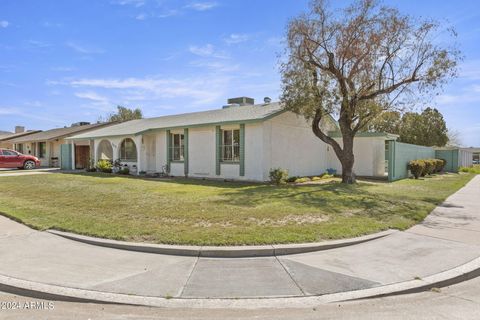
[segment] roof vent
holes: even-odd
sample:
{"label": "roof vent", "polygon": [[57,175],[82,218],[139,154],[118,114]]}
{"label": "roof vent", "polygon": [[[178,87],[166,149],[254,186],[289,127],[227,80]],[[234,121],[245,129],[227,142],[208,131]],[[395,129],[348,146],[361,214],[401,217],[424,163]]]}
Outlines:
{"label": "roof vent", "polygon": [[81,126],[90,125],[90,122],[76,122],[78,123],[74,123],[70,126],[72,127],[76,127]]}
{"label": "roof vent", "polygon": [[264,100],[264,104],[270,104],[272,100],[270,97],[265,97]]}
{"label": "roof vent", "polygon": [[245,96],[243,97],[231,98],[227,100],[228,105],[233,104],[237,104],[241,106],[250,105],[254,105],[254,100],[253,98],[245,97]]}

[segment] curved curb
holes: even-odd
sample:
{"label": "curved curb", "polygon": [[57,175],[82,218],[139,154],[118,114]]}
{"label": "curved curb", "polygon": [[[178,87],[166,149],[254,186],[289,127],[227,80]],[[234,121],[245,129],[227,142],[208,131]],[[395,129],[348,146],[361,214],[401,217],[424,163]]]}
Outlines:
{"label": "curved curb", "polygon": [[184,308],[203,308],[212,309],[235,308],[249,309],[256,308],[276,308],[288,306],[292,308],[302,308],[313,307],[319,304],[380,297],[425,291],[435,287],[441,287],[458,283],[476,277],[480,275],[480,257],[467,263],[446,271],[418,280],[414,280],[361,290],[329,294],[321,296],[257,298],[218,298],[214,299],[204,298],[169,298],[131,295],[65,287],[18,279],[0,274],[0,290],[7,292],[43,299],[50,299],[66,301],[103,303],[137,305],[155,307]]}
{"label": "curved curb", "polygon": [[46,230],[52,234],[76,241],[98,246],[106,247],[124,250],[170,255],[205,257],[231,258],[238,257],[247,257],[274,256],[304,253],[316,251],[326,250],[353,245],[381,238],[399,231],[397,230],[388,230],[368,235],[355,238],[314,243],[292,244],[267,245],[261,246],[195,246],[163,245],[136,243],[105,239],[87,236],[79,235],[73,233],[54,230]]}

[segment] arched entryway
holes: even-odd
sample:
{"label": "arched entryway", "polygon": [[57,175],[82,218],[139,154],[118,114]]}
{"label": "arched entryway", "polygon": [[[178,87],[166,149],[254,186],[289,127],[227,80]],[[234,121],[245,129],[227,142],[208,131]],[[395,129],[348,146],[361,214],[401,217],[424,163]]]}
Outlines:
{"label": "arched entryway", "polygon": [[97,160],[113,160],[113,150],[111,142],[107,140],[102,140],[99,144],[98,148],[97,149]]}

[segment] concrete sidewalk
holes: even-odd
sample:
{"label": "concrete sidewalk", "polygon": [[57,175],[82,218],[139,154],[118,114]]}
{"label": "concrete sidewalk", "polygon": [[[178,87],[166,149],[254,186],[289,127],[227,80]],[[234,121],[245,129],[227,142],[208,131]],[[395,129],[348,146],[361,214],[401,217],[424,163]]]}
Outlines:
{"label": "concrete sidewalk", "polygon": [[243,298],[266,297],[300,297],[333,293],[376,287],[422,278],[445,271],[466,263],[480,256],[480,176],[476,176],[469,184],[447,199],[445,203],[435,209],[425,222],[405,232],[397,232],[387,237],[352,246],[324,251],[275,257],[247,258],[212,258],[175,256],[134,252],[94,246],[70,240],[44,232],[36,231],[0,216],[0,275],[58,286],[140,296],[176,298]]}

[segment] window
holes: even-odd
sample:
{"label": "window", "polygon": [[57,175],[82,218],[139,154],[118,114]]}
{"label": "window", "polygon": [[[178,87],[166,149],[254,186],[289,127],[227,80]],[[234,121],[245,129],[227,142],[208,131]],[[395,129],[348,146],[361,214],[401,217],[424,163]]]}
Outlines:
{"label": "window", "polygon": [[221,153],[223,162],[240,162],[240,132],[239,128],[234,130],[222,130],[222,140]]}
{"label": "window", "polygon": [[3,150],[3,155],[6,156],[17,156],[18,154],[17,152],[10,150]]}
{"label": "window", "polygon": [[23,153],[23,144],[16,144],[15,147],[16,151],[20,153]]}
{"label": "window", "polygon": [[170,135],[171,143],[171,147],[170,153],[171,161],[184,161],[184,134],[172,134]]}
{"label": "window", "polygon": [[38,158],[44,158],[46,154],[46,142],[39,142],[38,145]]}
{"label": "window", "polygon": [[135,143],[132,139],[128,138],[123,140],[120,146],[120,159],[123,161],[137,162],[137,151]]}

